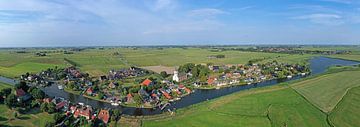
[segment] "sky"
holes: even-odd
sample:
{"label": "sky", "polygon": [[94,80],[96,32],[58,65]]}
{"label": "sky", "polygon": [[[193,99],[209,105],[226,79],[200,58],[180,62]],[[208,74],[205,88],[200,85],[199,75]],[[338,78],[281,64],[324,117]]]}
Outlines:
{"label": "sky", "polygon": [[223,45],[230,44],[234,45],[253,44],[360,44],[360,0],[0,0],[0,47],[33,47],[56,46],[113,46],[136,45]]}

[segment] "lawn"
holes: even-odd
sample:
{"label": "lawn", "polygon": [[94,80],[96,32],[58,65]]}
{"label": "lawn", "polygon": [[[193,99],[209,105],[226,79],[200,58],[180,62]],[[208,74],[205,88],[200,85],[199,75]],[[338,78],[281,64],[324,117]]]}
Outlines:
{"label": "lawn", "polygon": [[0,90],[7,88],[13,88],[11,85],[0,82]]}
{"label": "lawn", "polygon": [[330,112],[337,104],[345,94],[347,90],[353,87],[358,86],[360,85],[360,71],[344,71],[346,72],[341,72],[337,73],[324,75],[319,77],[294,84],[293,83],[293,88],[297,90],[300,93],[307,99],[312,103],[323,111],[326,112]]}
{"label": "lawn", "polygon": [[47,114],[49,113],[38,112],[34,110],[34,113],[23,114],[19,114],[18,118],[14,118],[13,115],[14,110],[11,110],[6,106],[2,104],[0,104],[0,125],[9,126],[15,126],[34,127],[44,127],[47,122],[52,120],[52,115]]}
{"label": "lawn", "polygon": [[345,59],[349,60],[360,61],[360,55],[358,54],[347,54],[343,55],[345,54],[342,54],[338,55],[331,55],[328,57],[336,58]]}
{"label": "lawn", "polygon": [[360,125],[360,101],[360,87],[357,87],[350,89],[344,97],[343,99],[330,114],[330,119],[333,124],[338,127],[354,127]]}
{"label": "lawn", "polygon": [[326,115],[309,103],[292,89],[284,85],[280,86],[275,86],[255,89],[240,92],[213,100],[195,105],[189,108],[180,110],[176,116],[160,120],[147,120],[143,121],[143,126],[257,126],[261,127],[272,126],[285,126],[283,125],[292,126],[329,126],[326,122]]}
{"label": "lawn", "polygon": [[[185,49],[179,48],[166,48],[162,49],[150,48],[140,48],[136,50],[132,49],[119,49],[119,51],[129,63],[139,66],[155,66],[160,65],[173,67],[174,66],[178,66],[187,63],[203,63],[226,64],[246,64],[249,60],[263,58],[267,59],[274,58],[280,56],[286,56],[286,54],[269,53],[253,52],[231,51],[227,51],[213,52],[208,49],[196,48],[189,48]],[[221,54],[225,55],[225,58],[211,59],[207,56],[213,55],[217,55]]]}

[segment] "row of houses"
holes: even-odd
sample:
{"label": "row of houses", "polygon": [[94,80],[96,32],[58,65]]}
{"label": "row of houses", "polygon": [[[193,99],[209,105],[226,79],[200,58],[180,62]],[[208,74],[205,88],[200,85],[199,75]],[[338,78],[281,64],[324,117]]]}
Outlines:
{"label": "row of houses", "polygon": [[83,117],[88,120],[94,121],[97,119],[101,120],[102,122],[106,124],[109,123],[110,117],[111,116],[108,109],[102,109],[98,112],[90,106],[89,105],[77,104],[72,104],[68,101],[63,98],[57,97],[54,98],[45,98],[43,99],[43,103],[54,103],[56,106],[56,110],[60,112],[64,112],[68,117],[73,116],[74,118],[78,118]]}
{"label": "row of houses", "polygon": [[150,73],[149,72],[149,71],[139,68],[135,67],[131,67],[129,68],[125,68],[118,70],[110,70],[108,76],[106,77],[107,76],[102,76],[101,75],[100,80],[104,80],[108,79],[111,80],[124,79],[130,77],[139,77],[144,76]]}

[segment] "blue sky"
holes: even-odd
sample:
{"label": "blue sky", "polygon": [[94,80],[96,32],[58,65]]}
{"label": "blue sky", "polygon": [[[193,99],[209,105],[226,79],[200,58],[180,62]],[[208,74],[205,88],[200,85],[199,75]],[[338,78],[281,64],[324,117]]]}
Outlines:
{"label": "blue sky", "polygon": [[53,46],[79,46],[144,45],[177,45],[230,44],[360,44],[360,0],[354,0],[0,0],[0,47]]}

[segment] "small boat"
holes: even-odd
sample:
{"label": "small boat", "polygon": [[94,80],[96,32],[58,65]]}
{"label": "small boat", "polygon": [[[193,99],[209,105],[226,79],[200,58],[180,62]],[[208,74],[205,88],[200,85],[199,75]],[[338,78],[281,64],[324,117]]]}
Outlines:
{"label": "small boat", "polygon": [[80,102],[78,104],[82,106],[85,104]]}
{"label": "small boat", "polygon": [[119,106],[119,103],[114,103],[116,102],[110,104],[114,106]]}
{"label": "small boat", "polygon": [[307,74],[305,73],[301,73],[302,76],[305,76]]}
{"label": "small boat", "polygon": [[250,85],[252,83],[249,82],[246,84]]}
{"label": "small boat", "polygon": [[63,90],[63,86],[61,84],[60,86],[59,84],[58,89]]}
{"label": "small boat", "polygon": [[175,98],[176,101],[182,99],[180,98]]}
{"label": "small boat", "polygon": [[286,77],[289,79],[293,77],[290,75]]}

